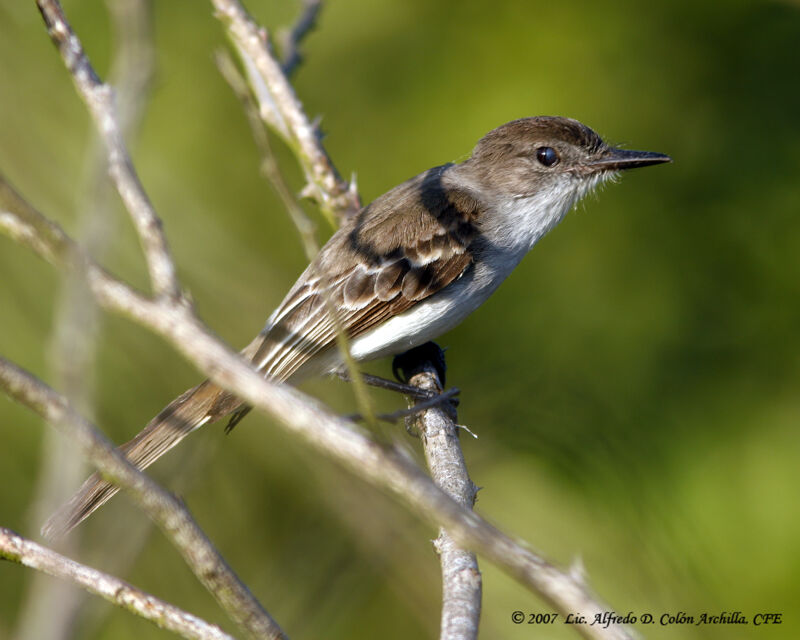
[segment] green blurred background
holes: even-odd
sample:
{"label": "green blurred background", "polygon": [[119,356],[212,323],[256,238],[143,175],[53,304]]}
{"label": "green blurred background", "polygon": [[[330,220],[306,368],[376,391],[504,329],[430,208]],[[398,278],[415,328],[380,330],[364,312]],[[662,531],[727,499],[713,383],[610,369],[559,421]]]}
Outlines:
{"label": "green blurred background", "polygon": [[[594,588],[621,613],[782,612],[782,626],[639,627],[647,638],[800,638],[800,439],[800,210],[800,3],[763,1],[675,2],[344,0],[326,5],[294,83],[310,115],[322,114],[327,148],[345,176],[355,171],[365,202],[428,167],[465,157],[482,133],[512,118],[546,113],[576,117],[616,144],[672,154],[675,164],[633,173],[583,204],[543,241],[484,308],[439,342],[448,348],[449,383],[462,389],[459,419],[480,437],[462,439],[483,515],[565,565],[580,556]],[[219,425],[200,432],[153,470],[183,496],[221,551],[293,638],[418,638],[438,634],[439,575],[429,540],[436,535],[389,499],[286,437],[268,419],[253,414],[227,438]],[[166,226],[184,280],[207,323],[237,348],[248,342],[306,264],[288,217],[258,171],[258,156],[239,104],[213,65],[212,52],[226,43],[207,2],[175,0],[154,3],[157,72],[146,114],[132,148],[140,174]],[[74,233],[87,193],[89,122],[32,3],[0,0],[0,169],[36,205]],[[125,441],[171,398],[196,382],[199,375],[161,340],[127,321],[107,316],[97,337],[95,420],[117,441]],[[160,533],[142,533],[143,516],[123,497],[87,522],[76,556],[232,629]],[[53,269],[5,238],[0,238],[0,352],[52,382],[50,347],[60,279]],[[46,426],[24,408],[0,397],[0,524],[36,537],[33,504]],[[485,562],[482,638],[576,638],[569,627],[512,625],[511,611],[547,611],[536,598]],[[114,41],[104,2],[72,0],[64,6],[100,73],[106,74]],[[77,619],[77,638],[172,637],[93,598]],[[104,264],[141,286],[147,281],[134,232],[115,201]],[[0,563],[0,637],[12,636],[33,572]],[[339,381],[318,381],[303,388],[342,412],[353,411],[352,391]],[[251,12],[271,28],[292,22],[297,4],[250,0]],[[293,188],[302,186],[293,158],[275,144]],[[403,400],[375,392],[381,410],[396,409]],[[418,449],[400,426],[395,437]],[[369,369],[389,376],[387,361]],[[317,216],[322,241],[331,229]]]}

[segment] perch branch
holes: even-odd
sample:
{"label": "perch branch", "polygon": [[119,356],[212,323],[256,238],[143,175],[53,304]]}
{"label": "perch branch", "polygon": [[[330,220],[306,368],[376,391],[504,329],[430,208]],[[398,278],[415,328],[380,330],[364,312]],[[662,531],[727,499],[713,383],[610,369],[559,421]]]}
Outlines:
{"label": "perch branch", "polygon": [[[442,607],[440,640],[473,640],[477,638],[481,611],[482,581],[476,558],[473,553],[460,547],[444,528],[440,530],[434,546],[439,556],[442,573]],[[470,480],[460,444],[453,405],[448,403],[429,408],[409,418],[406,423],[421,437],[427,463],[434,482],[465,509],[473,509],[478,488]],[[408,379],[409,384],[436,393],[442,393],[442,386],[435,366],[430,362],[423,360],[417,365],[417,372]],[[416,408],[427,402],[416,400]]]}
{"label": "perch branch", "polygon": [[[560,570],[449,497],[431,481],[423,471],[401,451],[373,441],[351,422],[334,416],[318,402],[295,389],[263,378],[246,362],[217,338],[183,305],[149,300],[106,272],[79,250],[59,227],[45,218],[0,179],[0,230],[59,267],[80,269],[84,272],[99,303],[108,310],[125,315],[167,339],[183,356],[217,384],[232,392],[259,410],[275,418],[277,424],[370,483],[388,490],[420,517],[435,526],[445,528],[460,545],[483,555],[552,605],[558,612],[580,614],[591,620],[598,614],[612,610],[593,595],[583,580]],[[577,624],[575,629],[587,638],[623,640],[632,638],[624,626],[611,625],[607,628]]]}
{"label": "perch branch", "polygon": [[8,529],[0,527],[0,558],[20,564],[71,582],[102,598],[185,638],[196,640],[233,640],[232,636],[225,633],[222,629],[138,589],[115,577],[85,566],[21,536]]}
{"label": "perch branch", "polygon": [[[4,183],[0,182],[0,229],[57,265],[83,271],[100,306],[128,316],[170,341],[182,354],[213,381],[255,407],[275,417],[278,424],[371,483],[386,488],[426,521],[445,529],[459,545],[481,553],[553,605],[556,610],[584,615],[588,619],[609,609],[594,598],[582,580],[561,571],[515,541],[445,494],[403,452],[372,440],[351,422],[333,416],[323,406],[296,390],[263,378],[208,330],[183,301],[175,276],[175,269],[153,210],[136,179],[133,194],[145,197],[145,211],[153,214],[147,219],[136,206],[130,206],[132,216],[154,224],[151,230],[144,223],[142,237],[157,299],[149,299],[107,273],[75,246],[62,230],[35,211]],[[259,104],[261,117],[280,132],[301,160],[312,193],[330,215],[354,211],[359,207],[355,189],[340,179],[320,143],[317,129],[309,122],[269,46],[267,32],[257,27],[237,0],[211,0],[241,55]],[[87,62],[56,0],[38,0],[51,34],[79,86],[103,87]],[[118,453],[101,448],[96,451],[98,462],[123,464],[106,473],[110,479],[129,481],[134,491],[150,480],[140,475]],[[624,626],[601,628],[582,625],[576,629],[587,638],[631,638]],[[17,398],[26,386],[12,376],[6,390]],[[56,419],[69,413],[63,404],[56,403]],[[147,505],[159,494],[139,493]],[[112,112],[100,108],[97,120],[103,130],[103,116]],[[148,246],[149,231],[162,245]],[[163,270],[152,266],[159,260],[167,264]],[[111,145],[112,156],[119,153],[119,145]],[[126,185],[118,185],[126,203]],[[82,443],[93,450],[94,441],[90,439]],[[33,399],[33,404],[43,411],[45,407]],[[87,101],[91,111],[96,108],[91,99]]]}

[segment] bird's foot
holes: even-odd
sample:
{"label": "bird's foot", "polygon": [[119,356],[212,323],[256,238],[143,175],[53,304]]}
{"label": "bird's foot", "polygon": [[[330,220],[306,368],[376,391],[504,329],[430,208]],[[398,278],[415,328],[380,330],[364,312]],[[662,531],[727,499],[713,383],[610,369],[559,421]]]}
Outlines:
{"label": "bird's foot", "polygon": [[[416,399],[425,400],[429,399],[438,395],[435,392],[424,390],[414,386],[392,380],[369,374],[361,373],[361,377],[365,384],[376,387],[410,396]],[[339,378],[350,383],[352,379],[347,371],[342,371],[335,373]]]}
{"label": "bird's foot", "polygon": [[[454,407],[458,405],[458,389],[453,388],[443,392],[421,388],[407,383],[413,376],[433,366],[438,378],[437,382],[440,389],[444,386],[446,368],[443,350],[435,343],[429,342],[394,357],[392,368],[397,381],[390,380],[368,374],[361,374],[365,384],[401,393],[417,400],[417,404],[413,407],[386,414],[380,414],[375,417],[381,420],[392,423],[447,402]],[[338,372],[339,378],[348,381],[352,380],[347,372]],[[364,419],[359,413],[347,417],[354,420]]]}
{"label": "bird's foot", "polygon": [[[390,413],[382,414],[378,414],[374,417],[381,421],[394,424],[400,420],[417,414],[436,406],[446,403],[450,403],[457,402],[456,396],[461,392],[456,388],[452,388],[439,394],[435,394],[428,398],[420,401],[415,406]],[[352,414],[345,417],[354,421],[359,421],[363,420],[362,414]]]}

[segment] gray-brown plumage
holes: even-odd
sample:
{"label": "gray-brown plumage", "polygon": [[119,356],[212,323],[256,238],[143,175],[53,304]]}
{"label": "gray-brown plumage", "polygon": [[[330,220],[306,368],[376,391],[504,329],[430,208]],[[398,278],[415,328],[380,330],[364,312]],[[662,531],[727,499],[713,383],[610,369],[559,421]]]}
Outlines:
{"label": "gray-brown plumage", "polygon": [[[573,203],[604,179],[620,170],[670,161],[666,155],[609,148],[590,128],[568,118],[542,117],[512,121],[485,135],[465,162],[433,168],[396,187],[367,206],[335,233],[294,285],[262,331],[242,352],[263,374],[275,380],[292,382],[314,375],[334,372],[342,366],[335,343],[336,325],[328,309],[335,309],[338,321],[350,339],[354,358],[364,360],[406,350],[432,339],[456,325],[489,297],[536,242],[562,219]],[[207,381],[181,395],[153,419],[138,436],[120,448],[139,468],[148,466],[196,428],[232,414],[229,429],[249,411],[236,397]],[[70,502],[59,510],[44,527],[45,535],[54,536],[70,530],[111,497],[117,490],[95,475],[90,477]]]}
{"label": "gray-brown plumage", "polygon": [[[330,299],[349,338],[359,336],[387,317],[403,311],[451,283],[468,268],[472,259],[469,247],[476,233],[474,222],[479,206],[465,194],[446,193],[436,186],[445,167],[430,170],[405,183],[373,202],[333,235],[272,316],[265,329],[242,353],[267,375],[282,382],[292,379],[314,356],[335,348],[336,327],[326,308],[324,288],[327,283]],[[249,409],[234,396],[207,380],[182,394],[155,416],[135,438],[120,447],[130,461],[143,470],[196,428],[234,413],[231,428]],[[95,474],[88,479],[74,497],[49,519],[42,531],[48,537],[56,537],[68,532],[113,496],[119,489]],[[303,377],[318,373],[312,365]],[[409,237],[411,227],[422,232]]]}

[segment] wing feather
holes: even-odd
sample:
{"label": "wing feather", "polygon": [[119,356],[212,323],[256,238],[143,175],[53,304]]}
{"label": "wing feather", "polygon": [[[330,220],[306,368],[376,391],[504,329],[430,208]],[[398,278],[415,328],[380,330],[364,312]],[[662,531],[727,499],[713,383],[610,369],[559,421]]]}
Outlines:
{"label": "wing feather", "polygon": [[479,203],[467,193],[444,188],[442,183],[450,164],[429,171],[397,187],[371,204],[332,237],[276,311],[262,336],[254,357],[266,374],[281,379],[288,379],[313,356],[335,347],[336,331],[325,301],[325,286],[342,326],[350,339],[364,334],[387,319],[405,311],[454,282],[468,269],[473,260],[473,247],[480,210]]}

